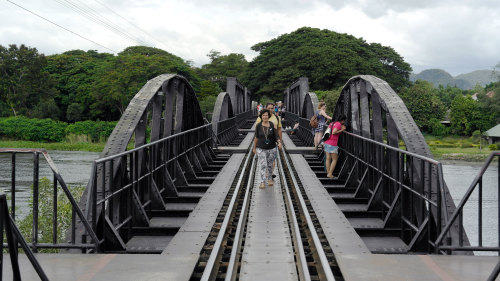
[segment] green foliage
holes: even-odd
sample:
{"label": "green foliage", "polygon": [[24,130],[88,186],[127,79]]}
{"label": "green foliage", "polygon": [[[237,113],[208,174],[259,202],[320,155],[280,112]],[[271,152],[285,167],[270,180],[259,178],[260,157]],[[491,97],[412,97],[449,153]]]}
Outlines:
{"label": "green foliage", "polygon": [[112,120],[117,120],[124,111],[135,94],[145,85],[147,81],[161,74],[168,73],[173,73],[181,75],[187,78],[196,92],[200,87],[200,80],[196,73],[191,69],[189,65],[180,58],[168,53],[154,48],[144,47],[130,47],[100,67],[97,73],[99,78],[94,84],[92,88],[92,95],[93,101],[90,107],[91,112],[90,115],[91,119]]}
{"label": "green foliage", "polygon": [[455,97],[459,95],[463,95],[463,91],[460,88],[456,87],[452,87],[448,85],[449,86],[443,87],[441,84],[437,89],[437,95],[443,104],[445,108],[450,108],[452,102]]}
{"label": "green foliage", "polygon": [[478,94],[478,102],[479,111],[485,115],[482,119],[482,123],[480,125],[481,131],[485,131],[496,125],[500,123],[500,82],[495,82],[497,83],[492,83],[486,86],[484,90]]}
{"label": "green foliage", "polygon": [[443,125],[439,120],[435,118],[431,118],[429,121],[431,134],[432,133],[435,136],[439,136],[441,137],[447,135],[449,132],[448,128]]}
{"label": "green foliage", "polygon": [[406,88],[400,92],[400,96],[408,109],[419,128],[427,132],[432,132],[433,126],[431,119],[442,120],[445,111],[443,105],[437,96],[436,91],[430,82],[419,80],[408,88]]}
{"label": "green foliage", "polygon": [[476,141],[476,142],[480,140],[481,136],[482,135],[480,130],[476,130],[472,133],[471,140]]}
{"label": "green foliage", "polygon": [[451,124],[451,129],[452,133],[460,135],[466,135],[470,136],[475,130],[482,129],[484,132],[484,127],[486,123],[488,123],[488,112],[481,112],[477,102],[473,100],[470,96],[464,96],[460,95],[455,97],[452,103],[451,108],[450,118]]}
{"label": "green foliage", "polygon": [[105,140],[108,138],[116,125],[117,122],[93,121],[86,120],[88,121],[82,121],[71,124],[66,127],[65,134],[68,135],[79,135],[90,136],[91,142],[97,142]]}
{"label": "green foliage", "polygon": [[205,98],[201,98],[199,99],[199,103],[203,116],[205,117],[207,113],[212,113],[214,108],[215,103],[217,99],[217,96],[206,96]]}
{"label": "green foliage", "polygon": [[231,53],[227,55],[221,55],[220,51],[212,50],[206,55],[210,58],[211,62],[202,66],[200,70],[201,75],[204,79],[212,81],[217,81],[220,89],[225,89],[227,77],[235,77],[241,80],[243,73],[247,70],[248,64],[243,54]]}
{"label": "green foliage", "polygon": [[[38,229],[38,239],[39,243],[52,243],[53,229],[53,199],[54,195],[53,190],[53,186],[50,180],[44,177],[40,179],[39,186],[39,214],[38,218],[39,222]],[[59,187],[57,195],[57,242],[64,242],[66,232],[71,225],[71,213],[72,207],[64,192]],[[23,236],[28,242],[32,242],[33,224],[33,213],[31,212],[25,217],[18,221],[18,226]],[[68,187],[71,193],[77,202],[79,201],[86,187],[81,186],[73,187],[74,188]],[[31,195],[27,205],[32,209],[33,207],[33,184],[31,187]],[[57,250],[49,250],[42,249],[41,252],[57,252]]]}
{"label": "green foliage", "polygon": [[0,99],[2,103],[8,106],[12,115],[23,115],[30,116],[33,108],[42,101],[52,98],[56,93],[53,81],[44,69],[47,63],[47,59],[43,54],[39,54],[36,48],[31,48],[24,45],[17,46],[12,44],[7,48],[0,45]]}
{"label": "green foliage", "polygon": [[498,148],[497,144],[490,144],[488,147],[489,150],[494,151],[498,150]]}
{"label": "green foliage", "polygon": [[332,31],[306,27],[303,27],[289,34],[285,34],[266,42],[262,42],[252,46],[252,49],[260,54],[249,64],[243,82],[254,94],[270,96],[274,99],[279,99],[283,90],[293,81],[300,77],[308,77],[311,89],[324,90],[333,89],[345,84],[347,80],[353,76],[361,74],[371,74],[387,81],[396,91],[409,83],[408,79],[411,68],[392,48],[373,43],[369,44],[362,39],[350,35],[337,33]]}
{"label": "green foliage", "polygon": [[83,107],[81,104],[77,103],[71,103],[67,108],[66,115],[66,119],[71,122],[74,122],[83,120],[85,117],[83,113]]}
{"label": "green foliage", "polygon": [[0,135],[13,138],[31,141],[55,141],[57,142],[62,141],[65,135],[64,131],[67,124],[59,121],[55,121],[51,119],[32,119],[22,116],[14,117],[0,118]]}
{"label": "green foliage", "polygon": [[60,112],[59,108],[53,98],[43,100],[38,103],[34,108],[32,112],[32,117],[35,118],[39,119],[48,118],[55,120],[59,120]]}
{"label": "green foliage", "polygon": [[[91,118],[90,107],[95,101],[94,93],[95,91],[95,83],[101,79],[100,74],[104,66],[109,64],[114,58],[113,54],[103,53],[98,53],[92,50],[87,51],[75,50],[59,54],[46,57],[48,62],[45,69],[56,82],[56,87],[59,93],[55,99],[61,111],[62,120],[77,121]],[[79,104],[79,112],[75,119],[74,105],[68,119],[69,105]]]}
{"label": "green foliage", "polygon": [[92,121],[83,121],[68,125],[67,123],[50,119],[32,119],[23,116],[0,118],[0,136],[3,136],[19,140],[36,141],[62,142],[68,134],[89,136],[92,142],[98,142],[107,139],[116,125],[116,122]]}
{"label": "green foliage", "polygon": [[337,88],[339,89],[325,91],[317,90],[313,92],[316,93],[318,100],[319,101],[323,100],[326,104],[326,111],[329,116],[332,116],[335,110],[335,107],[339,97],[342,90],[342,87]]}
{"label": "green foliage", "polygon": [[213,96],[217,97],[220,92],[222,92],[221,88],[215,83],[211,81],[207,80],[203,80],[201,83],[201,85],[199,93],[198,92],[197,97],[201,100],[209,96]]}

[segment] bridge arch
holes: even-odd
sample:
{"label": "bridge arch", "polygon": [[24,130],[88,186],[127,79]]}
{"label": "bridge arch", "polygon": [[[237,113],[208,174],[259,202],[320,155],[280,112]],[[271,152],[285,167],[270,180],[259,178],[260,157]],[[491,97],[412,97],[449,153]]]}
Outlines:
{"label": "bridge arch", "polygon": [[[378,150],[374,151],[362,145],[362,141],[352,135],[357,135],[381,143],[429,158],[433,158],[429,148],[422,134],[402,100],[386,81],[371,75],[359,75],[349,79],[343,88],[335,106],[333,120],[337,119],[341,113],[346,115],[347,134],[341,138],[339,144],[342,149],[339,160],[354,168],[349,172],[349,184],[356,186],[363,192],[367,192],[366,167],[360,162],[369,161],[375,169],[387,171],[390,178],[399,179],[402,184],[410,184],[415,191],[445,206],[440,213],[432,208],[433,218],[437,221],[427,222],[421,214],[427,208],[423,206],[403,207],[404,202],[408,200],[408,194],[396,193],[397,188],[392,182],[388,188],[395,193],[389,194],[390,198],[396,198],[391,215],[386,221],[392,221],[398,214],[412,212],[416,214],[415,220],[421,225],[428,223],[434,227],[423,228],[419,231],[433,231],[432,236],[443,226],[437,225],[441,217],[450,217],[456,208],[448,188],[442,177],[442,171],[438,171],[439,166],[435,165],[431,167],[420,160],[411,161],[395,152]],[[287,126],[297,119],[301,128],[297,134],[303,143],[310,146],[313,138],[309,122],[311,114],[307,108],[315,108],[313,96],[309,91],[310,99],[303,89],[309,89],[304,83],[308,80],[300,79],[285,91],[285,100],[290,107],[293,114],[286,115]],[[373,205],[381,204],[377,193]],[[452,231],[451,236],[455,238],[460,234]],[[424,190],[424,186],[431,186],[430,190]],[[405,172],[400,174],[404,166]],[[416,246],[418,241],[412,241]]]}
{"label": "bridge arch", "polygon": [[[219,139],[219,143],[224,143],[226,138],[231,138],[224,132],[227,130],[233,125],[235,115],[233,109],[233,105],[230,93],[225,92],[221,92],[218,96],[215,103],[212,118],[212,128],[215,134]],[[234,129],[227,132],[233,134]],[[227,121],[225,120],[233,120],[233,122]],[[225,140],[221,140],[222,137]]]}
{"label": "bridge arch", "polygon": [[[175,74],[162,74],[148,81],[134,97],[131,101],[109,137],[102,154],[103,157],[113,155],[125,151],[130,140],[135,134],[135,147],[145,144],[148,138],[151,142],[183,131],[201,126],[204,124],[203,116],[197,99],[194,90],[185,77]],[[150,124],[150,133],[148,130],[148,121]]]}
{"label": "bridge arch", "polygon": [[232,108],[235,115],[245,112],[251,109],[251,94],[249,90],[245,87],[234,77],[227,77],[226,91],[229,95],[231,99]]}
{"label": "bridge arch", "polygon": [[[362,75],[352,77],[344,86],[340,96],[336,104],[334,116],[337,117],[342,113],[347,116],[347,123],[351,132],[379,142],[383,142],[385,137],[388,145],[398,147],[400,137],[408,151],[432,158],[430,151],[420,130],[414,121],[404,103],[394,90],[390,87],[386,81],[371,75]],[[387,134],[386,138],[384,135],[385,130]]]}

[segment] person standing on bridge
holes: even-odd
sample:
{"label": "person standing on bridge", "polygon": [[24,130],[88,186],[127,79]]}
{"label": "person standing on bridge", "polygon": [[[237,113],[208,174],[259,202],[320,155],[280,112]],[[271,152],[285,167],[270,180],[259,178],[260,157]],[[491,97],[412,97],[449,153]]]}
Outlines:
{"label": "person standing on bridge", "polygon": [[318,109],[315,114],[316,114],[318,121],[318,127],[313,129],[314,135],[314,144],[316,149],[317,149],[320,143],[323,136],[323,129],[325,124],[326,126],[326,120],[332,120],[332,118],[326,114],[326,103],[324,102],[320,102],[318,106]]}
{"label": "person standing on bridge", "polygon": [[260,165],[260,171],[261,181],[260,188],[265,188],[266,184],[271,187],[274,183],[272,175],[274,167],[274,163],[276,156],[276,144],[280,150],[281,148],[281,142],[278,138],[277,130],[274,125],[270,120],[271,113],[268,109],[263,109],[260,114],[261,123],[256,124],[253,150],[253,154],[257,154]]}
{"label": "person standing on bridge", "polygon": [[[273,123],[274,124],[274,128],[278,129],[277,130],[280,142],[283,144],[282,131],[282,123],[280,117],[274,114],[273,115],[275,106],[273,103],[267,103],[266,106],[266,108],[269,112],[271,116],[270,115],[269,121]],[[261,122],[261,118],[259,116],[256,121],[256,125],[260,123]],[[272,177],[274,178],[276,177],[273,173]],[[277,155],[277,150],[276,153]]]}
{"label": "person standing on bridge", "polygon": [[338,158],[338,140],[340,135],[346,128],[345,124],[346,116],[342,114],[338,117],[338,121],[330,123],[329,127],[331,128],[331,132],[330,136],[324,143],[324,150],[326,154],[326,160],[327,178],[334,178],[333,174]]}

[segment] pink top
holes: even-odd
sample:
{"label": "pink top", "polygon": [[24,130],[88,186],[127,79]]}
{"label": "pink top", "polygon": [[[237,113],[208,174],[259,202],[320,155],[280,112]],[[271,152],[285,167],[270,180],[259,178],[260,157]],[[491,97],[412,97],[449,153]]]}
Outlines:
{"label": "pink top", "polygon": [[[336,134],[331,134],[329,139],[325,141],[325,145],[326,144],[334,146],[337,146],[340,133]],[[340,122],[335,122],[333,125],[331,124],[328,126],[331,127],[331,128],[332,133],[334,129],[340,130],[342,127],[342,126]]]}

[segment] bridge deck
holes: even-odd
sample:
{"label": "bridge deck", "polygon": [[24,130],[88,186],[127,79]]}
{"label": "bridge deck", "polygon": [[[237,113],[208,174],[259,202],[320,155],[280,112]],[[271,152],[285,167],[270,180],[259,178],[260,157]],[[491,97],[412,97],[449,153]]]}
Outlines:
{"label": "bridge deck", "polygon": [[[88,255],[70,254],[37,254],[37,258],[50,280],[189,280],[196,265],[205,242],[221,208],[225,197],[245,156],[238,153],[232,156],[178,232],[161,255],[149,254],[92,254]],[[324,187],[319,178],[315,177],[313,172],[302,155],[292,154],[291,159],[299,179],[328,240],[345,280],[401,280],[403,276],[405,280],[486,280],[498,261],[498,257],[470,256],[402,255],[372,254],[363,239],[358,235],[349,221]],[[293,254],[288,227],[282,217],[283,200],[277,179],[274,187],[262,190],[254,186],[254,201],[251,209],[241,271],[240,279],[261,280],[282,280],[274,274],[283,274],[293,281],[296,277],[289,269],[294,272]],[[37,275],[25,255],[20,254],[20,265],[23,280],[38,280]],[[3,279],[8,280],[12,279],[12,274],[9,256],[4,256]],[[284,134],[285,145],[292,147],[290,139]],[[272,216],[268,215],[272,212],[277,212]]]}
{"label": "bridge deck", "polygon": [[[270,186],[263,189],[258,188],[261,180],[259,172],[256,172],[255,176],[246,234],[244,251],[242,256],[240,280],[297,280],[297,273],[294,258],[294,254],[282,192],[280,178],[276,176],[274,186]],[[260,170],[260,164],[258,164],[256,171]],[[278,174],[276,167],[274,173]]]}

